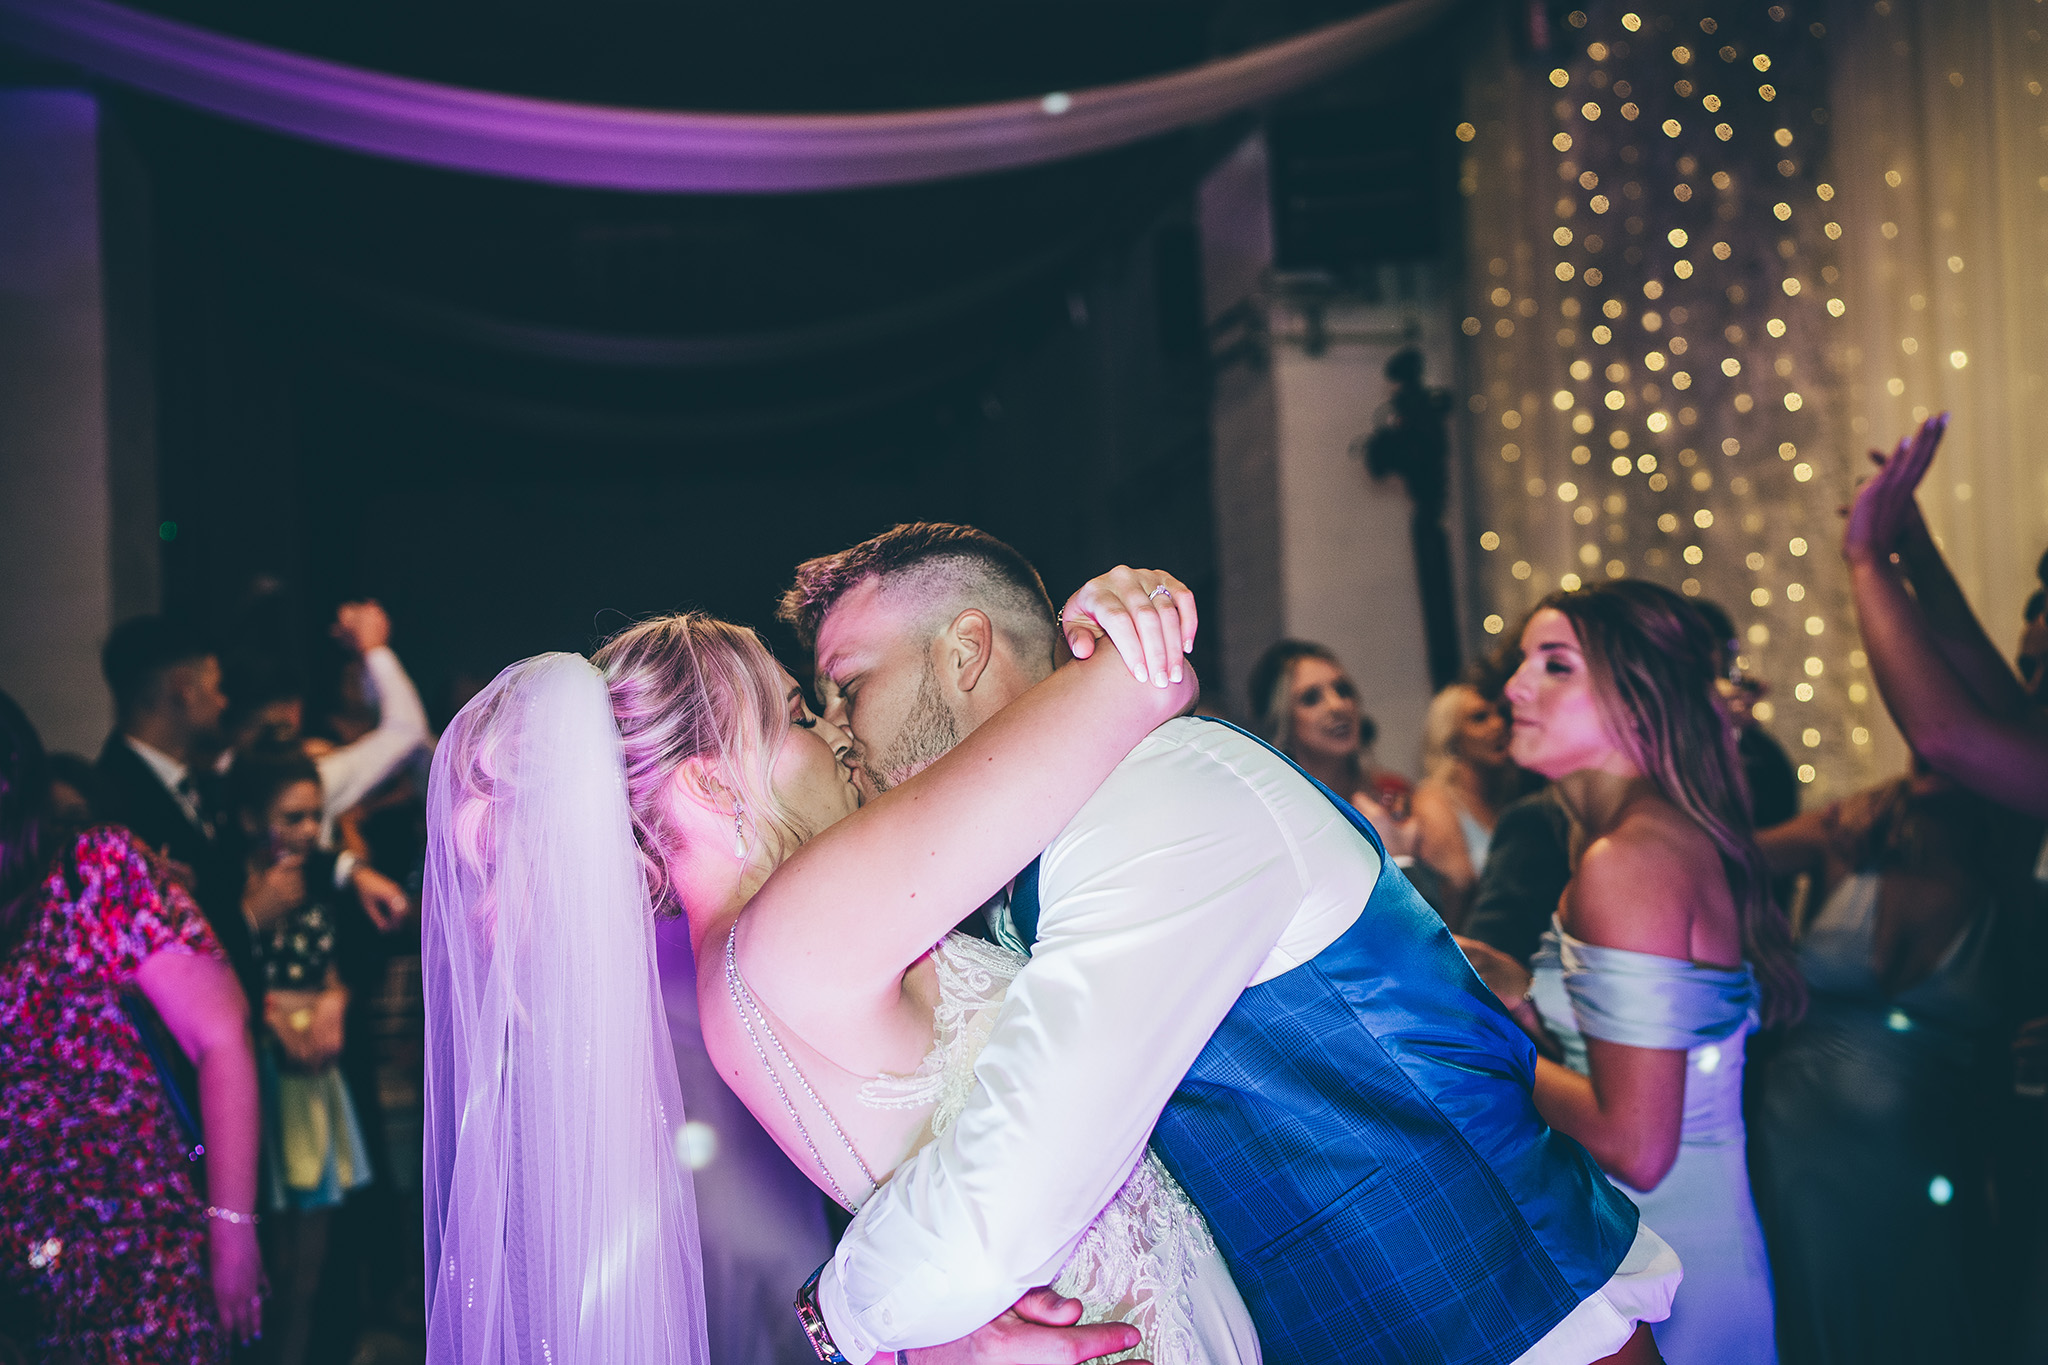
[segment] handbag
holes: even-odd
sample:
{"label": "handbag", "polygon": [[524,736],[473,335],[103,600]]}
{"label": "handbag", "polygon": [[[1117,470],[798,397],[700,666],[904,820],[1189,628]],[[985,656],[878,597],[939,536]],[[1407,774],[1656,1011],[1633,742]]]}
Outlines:
{"label": "handbag", "polygon": [[134,1027],[143,1050],[153,1066],[180,1137],[180,1147],[189,1162],[197,1163],[205,1154],[204,1136],[198,1117],[196,1069],[172,1035],[155,1008],[138,989],[121,991],[121,1005]]}
{"label": "handbag", "polygon": [[348,999],[345,989],[332,988],[318,991],[269,990],[263,995],[263,1020],[293,1069],[308,1072],[319,1071],[334,1061],[342,1050],[344,1022]]}

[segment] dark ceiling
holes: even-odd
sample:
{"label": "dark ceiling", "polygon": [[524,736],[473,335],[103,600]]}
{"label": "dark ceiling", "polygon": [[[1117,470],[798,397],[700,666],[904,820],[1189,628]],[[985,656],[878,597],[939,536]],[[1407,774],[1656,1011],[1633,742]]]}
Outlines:
{"label": "dark ceiling", "polygon": [[[868,191],[753,197],[646,195],[568,190],[437,171],[309,146],[138,97],[124,100],[122,120],[150,167],[165,231],[223,261],[223,287],[273,311],[296,337],[377,386],[534,425],[552,414],[662,441],[684,431],[829,422],[961,379],[1065,312],[1059,300],[1087,259],[1146,230],[1236,134],[1231,127],[1197,130],[1090,157],[1015,172]],[[153,11],[233,34],[386,71],[486,88],[600,102],[703,109],[804,110],[927,107],[1079,88],[1174,70],[1370,8],[1356,0],[1032,3],[653,5],[640,0],[584,0],[576,5],[435,0],[279,6],[236,0],[152,0]]]}

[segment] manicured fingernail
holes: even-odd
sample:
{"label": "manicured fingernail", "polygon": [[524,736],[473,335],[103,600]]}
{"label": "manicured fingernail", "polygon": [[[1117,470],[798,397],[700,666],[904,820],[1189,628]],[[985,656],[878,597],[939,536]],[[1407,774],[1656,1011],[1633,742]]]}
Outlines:
{"label": "manicured fingernail", "polygon": [[1177,666],[1171,671],[1171,681],[1176,684],[1183,682],[1183,672],[1181,668]]}

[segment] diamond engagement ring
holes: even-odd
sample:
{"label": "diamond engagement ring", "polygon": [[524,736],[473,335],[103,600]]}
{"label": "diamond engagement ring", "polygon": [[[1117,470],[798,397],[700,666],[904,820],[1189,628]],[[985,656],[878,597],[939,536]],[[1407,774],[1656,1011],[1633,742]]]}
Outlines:
{"label": "diamond engagement ring", "polygon": [[1162,584],[1152,589],[1148,594],[1148,600],[1157,598],[1163,595],[1171,597],[1172,593],[1172,589],[1166,585]]}

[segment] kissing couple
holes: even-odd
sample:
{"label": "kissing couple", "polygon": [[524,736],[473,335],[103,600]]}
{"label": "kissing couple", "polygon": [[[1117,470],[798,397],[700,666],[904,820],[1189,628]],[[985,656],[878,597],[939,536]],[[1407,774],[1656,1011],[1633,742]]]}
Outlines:
{"label": "kissing couple", "polygon": [[654,916],[666,908],[688,917],[705,1045],[722,1076],[801,1170],[856,1217],[831,1258],[796,1294],[798,1313],[822,1361],[1044,1365],[1141,1356],[1157,1365],[1318,1365],[1347,1360],[1562,1365],[1658,1359],[1647,1323],[1666,1317],[1681,1274],[1677,1259],[1575,1141],[1543,1124],[1533,1100],[1534,1049],[1355,810],[1257,738],[1191,710],[1195,599],[1169,574],[1121,567],[1085,585],[1056,616],[1035,569],[1006,544],[964,525],[910,524],[799,568],[781,611],[815,653],[820,716],[753,631],[695,613],[641,621],[586,658],[551,654],[510,666],[455,718],[433,760],[422,938],[427,1011],[426,1300],[432,1365],[710,1365],[683,1114],[655,967]]}

